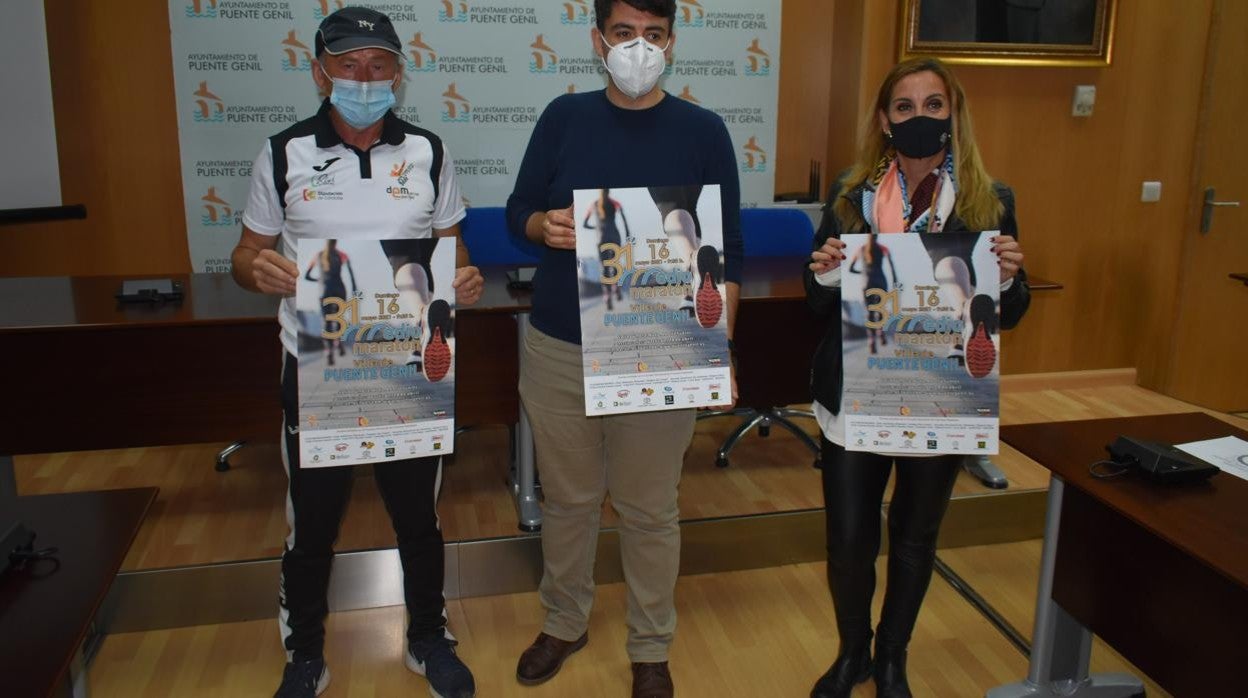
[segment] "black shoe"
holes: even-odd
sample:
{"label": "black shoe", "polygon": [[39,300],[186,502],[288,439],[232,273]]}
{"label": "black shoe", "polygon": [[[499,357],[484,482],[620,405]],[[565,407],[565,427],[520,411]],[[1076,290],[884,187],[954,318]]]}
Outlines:
{"label": "black shoe", "polygon": [[854,686],[867,680],[872,675],[872,663],[870,649],[870,637],[850,647],[842,647],[842,651],[829,669],[817,682],[811,692],[811,698],[849,698]]}
{"label": "black shoe", "polygon": [[330,682],[330,676],[328,668],[323,658],[298,662],[288,662],[285,667],[281,684],[275,693],[273,698],[313,698],[324,692]]}
{"label": "black shoe", "polygon": [[425,640],[411,641],[405,654],[405,664],[412,671],[427,678],[431,695],[435,698],[472,698],[475,694],[475,681],[468,667],[459,659],[454,650],[456,641],[447,637],[442,633]]}
{"label": "black shoe", "polygon": [[905,647],[882,645],[877,643],[875,662],[873,672],[876,685],[876,698],[913,698],[906,676],[906,659],[907,651]]}

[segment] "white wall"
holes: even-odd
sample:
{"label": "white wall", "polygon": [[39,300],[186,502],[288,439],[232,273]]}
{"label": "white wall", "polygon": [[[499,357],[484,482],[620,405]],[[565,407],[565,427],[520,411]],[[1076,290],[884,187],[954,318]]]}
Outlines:
{"label": "white wall", "polygon": [[4,156],[0,163],[0,209],[61,206],[61,196],[43,0],[4,0],[4,19],[0,23],[0,105],[0,132],[5,138]]}

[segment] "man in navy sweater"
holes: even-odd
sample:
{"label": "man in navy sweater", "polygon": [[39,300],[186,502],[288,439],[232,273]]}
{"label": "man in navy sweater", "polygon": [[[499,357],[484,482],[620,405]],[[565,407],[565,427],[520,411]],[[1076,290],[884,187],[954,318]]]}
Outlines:
{"label": "man in navy sweater", "polygon": [[597,22],[590,39],[611,76],[605,91],[560,96],[548,106],[535,127],[506,211],[511,232],[544,246],[535,281],[533,308],[521,363],[520,396],[533,429],[544,496],[542,541],[545,566],[539,594],[548,614],[541,634],[520,658],[516,676],[523,685],[542,683],[555,675],[567,657],[585,645],[594,589],[592,573],[602,504],[607,493],[619,515],[622,563],[628,590],[628,654],[633,666],[633,696],[672,696],[674,689],[666,661],[675,626],[674,588],[679,566],[680,537],[677,491],[685,451],[693,434],[695,411],[681,410],[596,417],[585,417],[572,191],[582,189],[649,187],[660,210],[673,203],[659,200],[667,187],[721,186],[728,336],[732,336],[744,254],[739,227],[739,187],[734,149],[722,120],[712,112],[667,94],[656,85],[674,46],[675,0],[594,0]]}

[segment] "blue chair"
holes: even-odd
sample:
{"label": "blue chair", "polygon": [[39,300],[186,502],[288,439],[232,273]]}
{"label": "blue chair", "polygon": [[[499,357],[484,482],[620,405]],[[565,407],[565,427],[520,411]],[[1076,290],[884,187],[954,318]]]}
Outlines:
{"label": "blue chair", "polygon": [[518,240],[508,233],[504,207],[475,207],[467,209],[466,218],[461,222],[462,236],[474,265],[512,264],[519,266],[531,266],[537,264],[541,256],[541,248],[531,242]]}
{"label": "blue chair", "polygon": [[746,257],[806,256],[811,252],[814,232],[811,220],[804,211],[791,208],[750,208],[741,210],[740,219]]}
{"label": "blue chair", "polygon": [[[473,207],[467,209],[467,216],[461,223],[462,236],[474,265],[537,266],[542,253],[541,247],[525,240],[519,240],[509,234],[504,207]],[[521,530],[532,532],[540,530],[541,516],[538,504],[541,486],[534,468],[532,458],[521,458],[517,424],[508,424],[511,455],[507,482],[516,501]],[[462,425],[456,430],[458,434],[470,429],[473,425]],[[527,323],[527,319],[517,317],[518,323]]]}
{"label": "blue chair", "polygon": [[[802,210],[779,208],[755,208],[741,210],[740,219],[745,252],[746,274],[751,259],[770,257],[802,258],[809,255],[812,247],[814,232],[811,220]],[[796,410],[781,406],[751,405],[752,393],[748,379],[738,378],[741,406],[730,412],[707,412],[699,414],[698,420],[727,416],[736,416],[742,421],[725,440],[717,451],[715,465],[722,468],[729,465],[728,454],[749,431],[757,426],[760,437],[767,437],[773,424],[785,428],[806,444],[817,456],[820,450],[818,443],[790,419],[797,417],[815,418],[813,412],[806,410]],[[753,361],[767,358],[750,355],[747,343],[743,341],[738,344],[742,362],[746,367]],[[793,394],[789,401],[805,400],[806,395]],[[800,273],[800,266],[794,264],[794,274]],[[760,398],[759,403],[772,398]]]}

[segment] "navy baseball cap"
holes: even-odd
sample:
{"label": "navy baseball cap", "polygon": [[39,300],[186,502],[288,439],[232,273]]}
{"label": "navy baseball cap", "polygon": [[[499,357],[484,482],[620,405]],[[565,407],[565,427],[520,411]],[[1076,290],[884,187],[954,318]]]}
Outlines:
{"label": "navy baseball cap", "polygon": [[315,54],[318,58],[324,52],[336,55],[367,48],[377,48],[386,50],[402,56],[402,45],[388,16],[370,8],[351,6],[340,9],[328,16],[321,22],[315,37]]}

